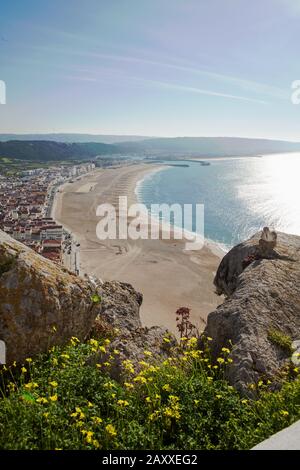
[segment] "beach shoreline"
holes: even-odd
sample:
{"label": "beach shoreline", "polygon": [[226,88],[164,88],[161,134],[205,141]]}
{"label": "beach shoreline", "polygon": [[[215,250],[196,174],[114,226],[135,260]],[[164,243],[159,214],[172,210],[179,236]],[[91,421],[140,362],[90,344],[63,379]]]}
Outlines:
{"label": "beach shoreline", "polygon": [[182,306],[191,307],[191,319],[199,329],[203,329],[208,313],[216,308],[223,300],[214,293],[213,279],[223,253],[208,242],[200,251],[184,251],[185,240],[99,240],[96,235],[96,227],[99,220],[96,216],[96,207],[102,203],[110,203],[117,207],[119,196],[128,196],[128,205],[138,202],[137,187],[142,184],[144,178],[162,169],[163,165],[148,165],[143,163],[119,167],[114,169],[98,169],[73,183],[65,183],[56,194],[53,206],[53,217],[67,229],[80,243],[81,272],[98,277],[104,280],[116,280],[130,283],[143,294],[144,299],[141,309],[141,319],[144,326],[162,325],[177,333],[175,311]]}

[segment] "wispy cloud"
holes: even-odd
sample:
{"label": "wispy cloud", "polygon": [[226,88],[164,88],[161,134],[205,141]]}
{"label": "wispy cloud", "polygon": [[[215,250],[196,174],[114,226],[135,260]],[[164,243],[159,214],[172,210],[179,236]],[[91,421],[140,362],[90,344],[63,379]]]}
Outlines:
{"label": "wispy cloud", "polygon": [[[258,98],[250,96],[240,98],[249,101],[264,102],[264,97],[269,97],[282,100],[289,100],[290,94],[288,90],[272,85],[216,72],[197,67],[191,64],[187,65],[182,62],[177,58],[174,62],[150,59],[146,57],[133,56],[129,54],[106,53],[75,49],[49,46],[34,46],[33,49],[43,50],[49,52],[55,52],[58,54],[96,59],[113,62],[118,64],[123,63],[142,64],[162,69],[167,69],[185,73],[191,76],[197,76],[209,79],[221,85],[231,85],[238,89],[248,93],[253,93],[261,96]],[[223,92],[215,92],[217,97],[225,95],[235,97],[235,94],[231,95]],[[90,72],[96,71],[97,66],[92,65]],[[104,65],[102,62],[102,69]]]}
{"label": "wispy cloud", "polygon": [[[183,65],[167,62],[163,62],[146,58],[134,57],[129,55],[109,54],[105,53],[83,52],[82,54],[101,59],[120,62],[137,63],[156,66],[158,67],[171,69],[196,75],[203,76],[228,84],[229,83],[241,88],[245,91],[253,92],[258,94],[271,96],[278,99],[289,99],[289,91],[275,86],[231,76],[224,74],[209,71],[191,66]],[[81,54],[78,50],[75,54]]]}
{"label": "wispy cloud", "polygon": [[136,77],[131,77],[134,79],[150,85],[152,85],[167,89],[179,91],[204,95],[218,97],[231,99],[258,103],[263,104],[267,104],[267,102],[265,101],[238,95],[229,94],[216,91],[187,86],[183,85],[160,81],[143,79],[140,79]]}
{"label": "wispy cloud", "polygon": [[65,75],[61,78],[64,78],[68,80],[75,81],[92,82],[96,82],[98,81],[97,78],[93,77],[80,76],[72,75]]}

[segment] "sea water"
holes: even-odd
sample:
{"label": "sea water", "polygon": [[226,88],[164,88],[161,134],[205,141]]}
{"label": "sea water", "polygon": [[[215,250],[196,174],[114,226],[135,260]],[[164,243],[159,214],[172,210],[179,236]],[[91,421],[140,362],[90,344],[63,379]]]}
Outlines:
{"label": "sea water", "polygon": [[[137,189],[139,201],[144,203],[150,209],[150,204],[204,204],[205,230],[205,237],[223,246],[227,249],[252,235],[263,227],[268,226],[279,231],[300,235],[300,153],[292,153],[234,158],[204,159],[209,165],[202,165],[198,162],[184,161],[169,162],[173,164],[187,164],[189,167],[171,166],[149,175],[140,182]],[[195,231],[195,220],[191,220],[191,226],[184,228]]]}

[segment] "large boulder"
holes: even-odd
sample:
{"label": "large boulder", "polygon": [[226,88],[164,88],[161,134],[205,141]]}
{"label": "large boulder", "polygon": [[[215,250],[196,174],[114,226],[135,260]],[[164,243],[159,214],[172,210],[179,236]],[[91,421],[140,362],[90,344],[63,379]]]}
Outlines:
{"label": "large boulder", "polygon": [[[104,369],[108,372],[112,378],[121,381],[124,379],[124,361],[130,361],[136,374],[143,368],[141,361],[146,360],[145,351],[151,354],[150,359],[151,363],[158,363],[168,358],[173,347],[177,346],[177,339],[166,328],[158,326],[154,326],[150,328],[143,327],[140,318],[139,309],[143,298],[141,294],[135,291],[131,285],[114,281],[102,283],[99,290],[102,299],[100,312],[95,322],[94,328],[95,336],[112,336],[112,342],[107,348],[107,353],[96,353],[88,360],[88,364],[102,364]],[[105,364],[112,355],[114,355],[114,359],[110,366],[106,369]],[[119,354],[113,354],[117,350]]]}
{"label": "large boulder", "polygon": [[249,240],[236,246],[226,254],[219,267],[214,281],[218,294],[225,294],[226,300],[216,310],[209,314],[205,334],[213,338],[211,343],[213,359],[217,358],[221,351],[222,347],[228,347],[231,341],[233,346],[231,355],[233,362],[227,370],[227,375],[231,383],[240,391],[247,392],[249,384],[257,382],[261,377],[273,378],[290,359],[291,351],[288,346],[289,341],[300,339],[300,237],[281,233],[271,236],[269,249],[265,244],[266,230],[262,233],[258,233]]}
{"label": "large boulder", "polygon": [[[7,352],[6,363],[21,362],[25,359],[46,351],[53,345],[62,345],[74,335],[82,340],[91,335],[102,337],[114,337],[109,350],[118,349],[120,353],[110,374],[116,378],[121,378],[123,361],[130,359],[138,372],[140,367],[139,363],[144,357],[144,351],[149,350],[154,358],[160,361],[167,357],[170,347],[176,344],[175,338],[163,327],[142,328],[139,312],[143,297],[131,285],[115,281],[105,282],[87,275],[83,278],[76,276],[65,269],[47,260],[17,241],[0,231],[0,340],[5,342]],[[90,362],[106,362],[107,354],[100,357],[92,357]],[[163,341],[166,336],[170,338],[169,342]]]}
{"label": "large boulder", "polygon": [[93,297],[96,292],[94,284],[75,275],[42,257],[21,243],[14,240],[0,230],[0,340],[4,341],[6,346],[6,360],[8,364],[14,361],[21,362],[26,358],[45,351],[54,344],[59,345],[65,343],[73,334],[83,340],[91,330],[95,317],[99,314],[101,303],[93,302]]}

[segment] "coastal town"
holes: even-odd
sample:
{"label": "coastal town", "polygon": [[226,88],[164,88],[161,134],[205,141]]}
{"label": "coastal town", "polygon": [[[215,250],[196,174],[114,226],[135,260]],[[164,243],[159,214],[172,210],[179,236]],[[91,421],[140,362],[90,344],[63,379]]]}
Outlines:
{"label": "coastal town", "polygon": [[46,258],[56,263],[61,264],[79,275],[79,245],[65,229],[52,218],[52,210],[56,192],[62,184],[75,181],[95,169],[95,163],[85,163],[83,164],[66,166],[60,165],[23,171],[12,175],[0,175],[0,229]]}

